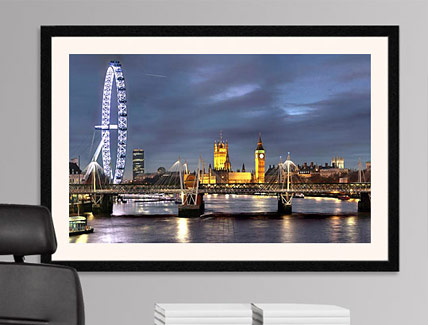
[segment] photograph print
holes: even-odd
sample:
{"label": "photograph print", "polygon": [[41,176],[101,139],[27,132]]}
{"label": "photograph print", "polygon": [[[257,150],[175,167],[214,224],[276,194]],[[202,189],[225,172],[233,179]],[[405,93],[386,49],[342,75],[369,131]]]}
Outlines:
{"label": "photograph print", "polygon": [[370,185],[371,159],[370,132],[371,119],[370,55],[285,55],[70,55],[70,153],[70,242],[76,243],[370,243]]}
{"label": "photograph print", "polygon": [[51,210],[59,242],[56,254],[44,258],[45,262],[69,265],[85,271],[307,271],[398,270],[398,99],[398,30],[394,27],[209,27],[198,29],[182,27],[99,27],[42,27],[42,80],[49,81],[42,84],[42,126],[42,155],[52,157],[42,168],[42,203]]}

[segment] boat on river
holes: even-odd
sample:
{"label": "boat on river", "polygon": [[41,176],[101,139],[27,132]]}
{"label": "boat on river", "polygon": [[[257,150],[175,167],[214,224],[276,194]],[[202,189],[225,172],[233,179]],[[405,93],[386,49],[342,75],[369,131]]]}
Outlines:
{"label": "boat on river", "polygon": [[341,194],[343,195],[339,195],[338,198],[339,199],[344,201],[352,199],[351,198],[350,196],[346,194]]}
{"label": "boat on river", "polygon": [[69,236],[79,235],[84,234],[92,233],[94,232],[94,228],[88,225],[87,222],[87,217],[79,215],[75,216],[69,216]]}

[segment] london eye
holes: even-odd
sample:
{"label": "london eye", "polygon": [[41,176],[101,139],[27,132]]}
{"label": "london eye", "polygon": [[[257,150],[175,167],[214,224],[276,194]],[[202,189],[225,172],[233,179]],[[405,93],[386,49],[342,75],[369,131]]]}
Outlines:
{"label": "london eye", "polygon": [[[92,161],[96,162],[101,151],[102,153],[103,169],[104,173],[110,180],[114,184],[120,184],[122,181],[125,167],[126,159],[127,133],[127,100],[125,82],[124,76],[121,65],[119,61],[111,61],[107,69],[104,83],[102,103],[101,125],[94,126],[96,130],[101,130],[101,140],[93,157]],[[110,134],[112,130],[117,131],[117,144],[116,161],[113,174],[111,152],[111,136]],[[112,100],[112,93],[114,83],[116,86],[117,105],[112,106],[117,106],[117,125],[111,124]]]}

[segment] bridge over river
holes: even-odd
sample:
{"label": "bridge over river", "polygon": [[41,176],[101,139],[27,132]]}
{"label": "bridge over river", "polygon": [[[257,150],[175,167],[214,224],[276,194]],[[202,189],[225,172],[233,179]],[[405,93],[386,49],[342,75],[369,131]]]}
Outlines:
{"label": "bridge over river", "polygon": [[173,185],[155,185],[133,184],[106,184],[96,188],[92,185],[86,185],[70,184],[69,189],[70,195],[90,195],[93,201],[104,207],[102,212],[108,212],[111,208],[113,202],[112,198],[116,196],[128,194],[170,194],[180,196],[182,203],[179,207],[179,215],[188,216],[197,216],[203,213],[204,207],[203,198],[204,194],[225,194],[248,195],[269,195],[278,197],[278,211],[282,213],[291,213],[292,204],[291,203],[293,197],[297,192],[309,196],[319,196],[348,195],[352,197],[360,198],[359,207],[359,211],[370,211],[370,203],[371,183],[292,183],[287,187],[282,183],[244,183],[242,184],[195,184],[191,187],[186,187],[181,184]]}
{"label": "bridge over river", "polygon": [[[198,193],[205,194],[233,194],[256,195],[260,194],[271,195],[301,193],[306,195],[321,196],[332,194],[345,194],[353,196],[359,196],[363,193],[370,193],[371,183],[292,183],[289,189],[285,188],[283,184],[260,183],[246,183],[244,184],[201,184],[198,188]],[[111,195],[128,194],[151,194],[156,193],[173,194],[177,194],[194,192],[194,188],[181,189],[180,185],[153,185],[131,184],[111,184],[103,185],[99,188],[95,188],[91,185],[83,185],[71,184],[69,188],[70,194],[107,194]]]}

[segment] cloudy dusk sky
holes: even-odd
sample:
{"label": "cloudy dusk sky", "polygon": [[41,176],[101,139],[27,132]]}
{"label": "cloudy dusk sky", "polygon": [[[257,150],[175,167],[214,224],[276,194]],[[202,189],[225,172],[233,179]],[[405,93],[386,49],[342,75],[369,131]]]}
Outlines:
{"label": "cloudy dusk sky", "polygon": [[[179,156],[188,161],[192,170],[196,168],[199,155],[205,160],[206,166],[213,163],[213,153],[214,141],[219,139],[220,129],[229,143],[229,153],[233,171],[240,168],[244,162],[248,171],[254,168],[254,152],[260,131],[266,152],[266,165],[276,164],[291,151],[291,159],[297,164],[313,162],[323,164],[336,155],[344,156],[346,168],[357,168],[359,157],[363,163],[370,160],[370,116],[371,110],[370,55],[70,55],[70,158],[80,156],[82,167],[86,166],[100,141],[100,131],[95,130],[93,126],[101,124],[101,105],[105,73],[111,60],[121,61],[124,73],[128,99],[128,149],[125,178],[132,178],[132,149],[141,148],[145,150],[145,171],[152,172],[162,165],[168,169]],[[113,95],[112,108],[112,123],[116,124],[117,116],[116,99]],[[112,131],[112,159],[116,154],[116,133]]]}

